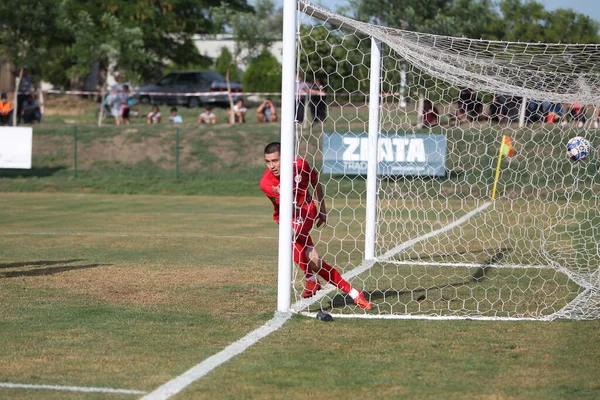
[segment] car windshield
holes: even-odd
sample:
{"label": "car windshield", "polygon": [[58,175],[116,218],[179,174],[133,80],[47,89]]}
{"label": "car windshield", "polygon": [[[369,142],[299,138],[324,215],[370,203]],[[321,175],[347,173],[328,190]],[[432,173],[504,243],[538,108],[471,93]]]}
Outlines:
{"label": "car windshield", "polygon": [[175,84],[175,82],[177,78],[177,74],[173,73],[170,73],[161,79],[158,83],[160,85],[166,86]]}
{"label": "car windshield", "polygon": [[216,72],[212,71],[202,71],[201,74],[202,80],[209,81],[214,81],[225,82],[225,78],[220,74]]}
{"label": "car windshield", "polygon": [[197,77],[197,73],[182,73],[179,77],[177,81],[178,84],[186,85],[187,84],[194,84],[198,83]]}

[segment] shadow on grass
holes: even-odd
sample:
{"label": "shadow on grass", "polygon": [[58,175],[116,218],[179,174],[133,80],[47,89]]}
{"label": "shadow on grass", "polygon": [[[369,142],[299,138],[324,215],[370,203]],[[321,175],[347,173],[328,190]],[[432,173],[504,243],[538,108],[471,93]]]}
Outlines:
{"label": "shadow on grass", "polygon": [[33,167],[30,169],[0,169],[0,178],[23,178],[38,177],[38,178],[51,176],[60,171],[65,170],[70,167],[64,165],[59,166],[51,167]]}
{"label": "shadow on grass", "polygon": [[39,261],[28,261],[8,263],[0,263],[0,269],[7,268],[11,268],[31,266],[46,266],[60,264],[66,264],[75,262],[84,260],[80,259],[69,259],[67,260],[59,260],[47,261],[43,260]]}
{"label": "shadow on grass", "polygon": [[0,268],[13,268],[33,266],[45,266],[44,268],[40,268],[27,270],[9,271],[11,272],[0,273],[0,278],[9,278],[33,276],[53,275],[59,273],[77,270],[89,269],[104,266],[108,266],[113,264],[101,264],[97,263],[93,264],[73,265],[63,265],[74,262],[83,261],[80,259],[74,259],[72,260],[48,261],[18,262],[14,263],[0,264]]}
{"label": "shadow on grass", "polygon": [[[469,278],[461,282],[450,283],[441,285],[436,285],[425,288],[416,288],[412,290],[386,290],[364,291],[364,296],[372,302],[388,298],[400,299],[401,296],[406,296],[413,300],[421,301],[426,300],[428,292],[434,290],[442,290],[448,288],[456,288],[470,285],[480,282],[485,279],[488,271],[493,265],[498,263],[508,254],[513,250],[510,248],[501,248],[488,259],[482,262],[480,267],[476,268]],[[328,307],[322,307],[324,311],[350,306],[354,306],[353,300],[346,294],[338,294],[332,298]],[[440,300],[449,301],[457,301],[460,299],[448,299],[441,297]],[[436,258],[435,255],[430,258]]]}

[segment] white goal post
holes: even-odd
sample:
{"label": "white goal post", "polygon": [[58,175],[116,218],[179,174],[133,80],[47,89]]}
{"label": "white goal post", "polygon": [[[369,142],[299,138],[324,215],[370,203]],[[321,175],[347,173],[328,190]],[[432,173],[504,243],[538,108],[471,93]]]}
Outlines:
{"label": "white goal post", "polygon": [[[284,0],[281,197],[279,247],[278,311],[312,315],[321,310],[347,318],[524,320],[600,319],[600,168],[598,119],[600,112],[600,45],[520,43],[449,37],[407,31],[353,20],[302,0]],[[319,253],[372,302],[373,310],[359,309],[346,294],[321,281],[323,288],[310,298],[301,297],[305,277],[292,262],[293,159],[304,158],[319,171],[328,211],[328,226],[311,232]],[[595,148],[585,160],[575,163],[567,158],[565,144],[572,137],[585,136]],[[302,102],[295,91],[297,77],[314,89]],[[298,122],[298,103],[306,103],[305,115]]]}

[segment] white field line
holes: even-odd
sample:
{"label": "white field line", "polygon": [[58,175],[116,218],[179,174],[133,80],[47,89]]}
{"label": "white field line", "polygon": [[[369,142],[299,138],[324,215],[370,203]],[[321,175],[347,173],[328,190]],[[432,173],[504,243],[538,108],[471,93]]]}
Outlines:
{"label": "white field line", "polygon": [[291,317],[292,313],[282,313],[276,312],[274,318],[270,320],[261,327],[255,330],[239,340],[233,343],[218,353],[204,360],[181,375],[162,385],[147,395],[142,397],[143,400],[150,400],[167,399],[176,394],[195,381],[201,378],[220,365],[226,362],[235,356],[240,354],[266,336],[282,327],[285,322]]}
{"label": "white field line", "polygon": [[192,233],[188,234],[182,233],[183,234],[172,233],[160,234],[128,233],[92,232],[0,232],[0,236],[46,236],[69,237],[146,237],[169,238],[211,238],[234,239],[250,239],[273,240],[277,240],[277,237],[267,236],[244,236],[222,235],[216,235],[196,234]]}
{"label": "white field line", "polygon": [[123,394],[138,395],[148,393],[143,391],[123,389],[104,388],[98,387],[86,387],[66,386],[44,385],[25,384],[5,383],[0,382],[0,388],[19,389],[50,390],[63,391],[67,391],[91,393]]}
{"label": "white field line", "polygon": [[[142,397],[141,400],[160,400],[167,399],[181,391],[195,381],[205,376],[214,369],[242,352],[281,327],[291,317],[292,313],[280,313],[276,312],[274,318],[261,327],[214,355],[201,362],[181,375],[162,385],[150,393]],[[465,222],[474,215],[488,207],[492,203],[488,202],[445,227],[404,243],[394,249],[400,251],[409,247],[421,241],[451,229]],[[303,299],[292,305],[292,311],[298,312],[316,302],[336,288],[332,285],[326,285],[317,295],[309,299]],[[371,260],[343,275],[345,279],[349,279],[371,268],[375,261]],[[394,256],[389,251],[387,257]]]}
{"label": "white field line", "polygon": [[38,210],[16,209],[7,211],[11,214],[27,214],[56,215],[78,215],[101,216],[109,215],[124,216],[142,216],[146,215],[155,216],[155,215],[162,216],[204,216],[227,217],[243,217],[256,218],[257,214],[217,213],[193,212],[164,212],[156,211],[158,212],[149,211],[141,212],[97,211],[69,211],[47,210]]}

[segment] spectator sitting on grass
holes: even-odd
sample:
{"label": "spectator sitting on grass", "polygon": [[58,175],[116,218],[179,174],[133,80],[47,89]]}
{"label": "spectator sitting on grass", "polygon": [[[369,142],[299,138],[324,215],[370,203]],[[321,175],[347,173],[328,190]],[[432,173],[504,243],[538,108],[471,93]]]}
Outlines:
{"label": "spectator sitting on grass", "polygon": [[154,105],[151,111],[147,116],[147,124],[157,124],[161,122],[161,114],[158,106]]}
{"label": "spectator sitting on grass", "polygon": [[39,105],[31,93],[26,98],[22,105],[23,111],[22,116],[23,120],[27,125],[36,121],[41,122],[42,117]]}
{"label": "spectator sitting on grass", "polygon": [[0,97],[0,126],[5,125],[11,125],[11,118],[13,111],[13,104],[8,99],[7,93],[2,93]]}
{"label": "spectator sitting on grass", "polygon": [[233,115],[233,121],[230,120],[230,122],[237,123],[244,123],[245,121],[245,115],[247,111],[247,109],[244,105],[243,99],[239,99],[234,105],[232,109],[229,112],[230,117]]}
{"label": "spectator sitting on grass", "polygon": [[205,111],[198,116],[198,123],[201,124],[215,124],[216,122],[216,115],[212,112],[212,108],[210,106],[206,106]]}
{"label": "spectator sitting on grass", "polygon": [[178,124],[182,124],[183,123],[183,119],[182,118],[178,113],[178,109],[175,107],[174,106],[171,110],[171,112],[169,118],[169,122]]}
{"label": "spectator sitting on grass", "polygon": [[277,122],[277,114],[276,109],[271,99],[267,98],[264,102],[261,103],[257,109],[257,118],[258,122]]}

